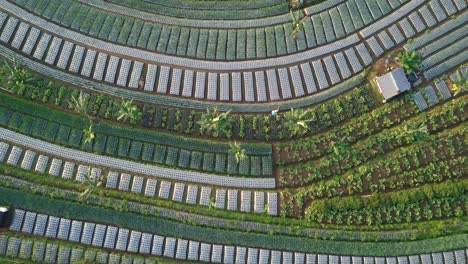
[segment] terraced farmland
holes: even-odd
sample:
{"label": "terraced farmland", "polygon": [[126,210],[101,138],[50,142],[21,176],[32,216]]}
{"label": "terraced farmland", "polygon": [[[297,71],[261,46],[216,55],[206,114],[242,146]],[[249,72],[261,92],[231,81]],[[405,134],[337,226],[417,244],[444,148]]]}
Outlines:
{"label": "terraced farmland", "polygon": [[464,264],[468,261],[467,208],[468,179],[467,152],[467,2],[463,0],[332,0],[321,1],[251,0],[142,0],[0,0],[0,263],[252,263],[362,264],[407,263]]}

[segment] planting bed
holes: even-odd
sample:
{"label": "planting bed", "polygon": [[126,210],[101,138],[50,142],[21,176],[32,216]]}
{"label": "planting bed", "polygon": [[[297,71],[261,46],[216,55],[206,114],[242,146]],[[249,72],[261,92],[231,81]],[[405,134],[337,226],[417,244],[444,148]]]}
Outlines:
{"label": "planting bed", "polygon": [[[293,0],[170,0],[0,0],[0,206],[10,210],[5,224],[0,229],[0,263],[209,263],[379,264],[388,263],[431,264],[465,264],[468,259],[468,202],[467,80],[467,3],[463,0],[305,0],[302,6]],[[410,90],[384,101],[377,78],[401,66],[406,74],[414,73]]]}

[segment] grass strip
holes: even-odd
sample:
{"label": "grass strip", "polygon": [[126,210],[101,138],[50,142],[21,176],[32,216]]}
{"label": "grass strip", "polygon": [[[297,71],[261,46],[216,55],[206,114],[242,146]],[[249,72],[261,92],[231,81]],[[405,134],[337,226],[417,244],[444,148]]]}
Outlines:
{"label": "grass strip", "polygon": [[[96,136],[93,149],[93,144],[85,144],[82,138],[83,130],[89,126],[88,121],[76,115],[52,109],[39,105],[6,94],[0,98],[0,125],[19,131],[24,134],[67,147],[74,148],[89,152],[93,151],[99,154],[114,156],[127,159],[141,161],[141,152],[133,148],[147,144],[160,144],[160,146],[165,146],[172,147],[177,153],[181,150],[185,150],[193,152],[200,151],[205,153],[227,155],[229,151],[230,147],[227,143],[215,142],[211,141],[177,136],[135,128],[121,127],[115,125],[108,122],[100,122],[95,125],[93,129]],[[271,156],[271,145],[266,144],[246,143],[242,145],[246,151],[248,158],[253,155]],[[23,121],[30,119],[35,120],[34,124],[38,124],[40,120],[44,125],[40,127],[33,126],[31,130],[19,128]],[[119,143],[119,151],[109,150],[109,138],[116,138]],[[161,161],[148,161],[150,163],[158,163],[158,165],[179,168],[176,160],[172,163]],[[62,129],[71,130],[70,134],[66,133],[62,133],[57,137],[58,131],[65,131]],[[133,146],[132,151],[129,151],[129,145]],[[202,170],[209,173],[213,170]],[[263,165],[271,167],[271,163]],[[107,138],[107,143],[102,142]],[[224,170],[216,173],[224,173]],[[233,175],[238,175],[238,173],[233,173]],[[105,144],[106,149],[102,148]]]}
{"label": "grass strip", "polygon": [[104,209],[87,205],[51,199],[29,193],[22,192],[0,187],[0,203],[9,205],[16,208],[20,208],[75,219],[105,223],[148,232],[155,232],[159,234],[209,242],[254,247],[329,254],[375,256],[386,256],[419,254],[428,252],[452,250],[464,248],[468,242],[468,234],[460,234],[432,239],[407,242],[354,242],[328,241],[273,235],[250,234],[238,232],[231,232],[172,223],[167,221],[156,221],[149,217]]}
{"label": "grass strip", "polygon": [[[369,226],[348,226],[320,225],[312,223],[308,223],[302,219],[296,219],[273,217],[257,214],[232,212],[182,204],[158,199],[153,199],[129,192],[124,192],[101,188],[92,203],[96,205],[117,210],[125,208],[133,212],[180,221],[194,225],[213,226],[220,228],[232,230],[248,230],[259,233],[279,234],[315,238],[337,240],[354,240],[359,239],[369,241],[382,240],[394,240],[403,241],[416,236],[411,230],[417,229],[421,230],[417,238],[426,238],[449,234],[453,231],[443,229],[426,237],[427,222],[422,222],[410,224],[404,224]],[[53,194],[58,189],[61,193],[60,199],[76,201],[77,194],[72,197],[67,196],[65,189],[80,192],[84,191],[86,187],[75,182],[27,171],[5,164],[0,164],[0,173],[11,176],[28,181],[38,185],[44,185],[60,188],[51,190]],[[17,184],[7,181],[8,185],[17,188],[23,185]],[[29,187],[22,186],[23,190],[29,190]],[[359,236],[355,235],[360,231]]]}
{"label": "grass strip", "polygon": [[[87,201],[88,204],[118,211],[130,212],[169,220],[197,226],[206,226],[226,230],[243,231],[247,230],[251,232],[297,236],[327,240],[341,240],[348,241],[357,240],[366,241],[389,240],[403,241],[413,238],[417,235],[414,224],[400,225],[387,225],[385,230],[374,227],[365,226],[358,229],[349,226],[345,227],[341,226],[341,230],[337,230],[335,226],[330,225],[326,226],[315,224],[301,220],[273,217],[267,215],[235,212],[230,212],[202,207],[193,207],[183,204],[140,196],[136,194],[106,189],[101,189]],[[5,164],[0,164],[0,173],[8,176],[0,176],[0,185],[22,191],[28,191],[35,189],[35,193],[55,198],[74,202],[78,200],[78,195],[85,190],[84,186],[74,182],[59,179],[25,171]],[[444,229],[437,236],[451,234],[452,230]],[[426,225],[424,222],[417,225]]]}
{"label": "grass strip", "polygon": [[[95,127],[96,133],[104,133],[108,135],[127,138],[133,140],[147,141],[164,145],[172,143],[176,146],[186,148],[190,146],[192,150],[208,152],[214,152],[225,153],[230,149],[229,144],[222,142],[218,142],[211,140],[205,140],[190,138],[186,136],[182,137],[136,128],[118,126],[113,123],[105,121],[100,121]],[[71,127],[76,127],[80,129],[87,128],[88,124],[87,120],[77,115],[60,111],[20,98],[11,95],[6,93],[1,93],[0,100],[0,105],[14,111],[29,114],[33,113],[34,116],[49,120],[53,120],[58,123],[64,124]],[[243,147],[248,153],[263,154],[271,153],[271,147],[269,144],[255,143],[243,143]]]}

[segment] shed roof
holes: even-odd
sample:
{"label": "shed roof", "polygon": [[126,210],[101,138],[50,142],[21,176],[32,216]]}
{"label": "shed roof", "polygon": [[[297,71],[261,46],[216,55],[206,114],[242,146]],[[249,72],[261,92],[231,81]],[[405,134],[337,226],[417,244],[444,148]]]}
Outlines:
{"label": "shed roof", "polygon": [[411,86],[407,78],[403,68],[398,68],[386,74],[376,78],[377,83],[380,91],[386,100],[387,100],[405,91],[410,90]]}

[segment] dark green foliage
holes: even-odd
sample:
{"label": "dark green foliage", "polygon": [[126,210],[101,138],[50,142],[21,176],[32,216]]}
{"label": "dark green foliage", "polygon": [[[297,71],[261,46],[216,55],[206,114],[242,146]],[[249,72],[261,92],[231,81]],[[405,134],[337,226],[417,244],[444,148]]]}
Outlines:
{"label": "dark green foliage", "polygon": [[162,29],[162,27],[158,25],[153,25],[150,36],[149,37],[146,48],[150,50],[156,50],[160,37]]}
{"label": "dark green foliage", "polygon": [[117,39],[117,43],[122,44],[126,44],[132,29],[135,20],[130,18],[125,18],[124,22],[121,28],[119,28],[120,30],[120,32]]}
{"label": "dark green foliage", "polygon": [[224,154],[216,154],[215,159],[215,171],[221,173],[223,173],[226,169],[226,155]]}
{"label": "dark green foliage", "polygon": [[23,115],[15,112],[11,116],[8,123],[8,126],[13,128],[14,129],[18,129],[20,127],[23,117]]}
{"label": "dark green foliage", "polygon": [[179,40],[180,33],[181,31],[180,27],[172,27],[172,29],[170,35],[169,40],[167,44],[166,52],[169,54],[176,54],[178,44]]}
{"label": "dark green foliage", "polygon": [[165,160],[167,147],[159,145],[156,145],[155,148],[154,156],[153,161],[157,163],[164,163]]}
{"label": "dark green foliage", "polygon": [[284,26],[278,25],[274,27],[275,31],[275,36],[276,42],[275,40],[276,46],[276,52],[278,56],[284,55],[287,53],[286,42],[286,37],[290,37],[290,32],[286,32],[286,34],[283,27]]}
{"label": "dark green foliage", "polygon": [[39,137],[43,135],[45,129],[47,124],[47,121],[43,119],[37,118],[34,123],[32,129],[32,134],[35,136],[39,136]]}
{"label": "dark green foliage", "polygon": [[42,16],[47,17],[45,18],[51,19],[57,11],[57,8],[60,4],[60,2],[56,1],[50,1],[47,7],[42,14]]}
{"label": "dark green foliage", "polygon": [[248,158],[244,158],[246,159],[241,159],[239,163],[239,171],[238,173],[242,175],[249,175],[250,171],[250,159]]}
{"label": "dark green foliage", "polygon": [[112,25],[113,25],[115,20],[115,16],[111,15],[107,15],[101,27],[99,32],[98,37],[104,39],[108,39],[109,37],[109,35],[112,29]]}
{"label": "dark green foliage", "polygon": [[107,16],[108,15],[102,12],[98,12],[89,30],[89,34],[92,36],[97,37],[99,34],[106,20]]}
{"label": "dark green foliage", "polygon": [[71,28],[75,30],[79,30],[79,29],[86,17],[90,9],[88,6],[82,5],[81,6],[77,13],[76,13],[74,18],[71,24]]}
{"label": "dark green foliage", "polygon": [[147,43],[149,39],[152,30],[152,26],[151,23],[147,22],[145,22],[143,26],[137,42],[137,47],[142,48],[144,48],[143,49],[147,47]]}
{"label": "dark green foliage", "polygon": [[42,14],[46,8],[49,2],[49,0],[38,0],[36,5],[34,11],[36,14]]}
{"label": "dark green foliage", "polygon": [[163,27],[158,41],[157,44],[157,50],[160,52],[166,52],[168,45],[172,28],[170,27]]}
{"label": "dark green foliage", "polygon": [[38,3],[38,1],[36,0],[27,0],[24,5],[27,10],[33,11],[35,7]]}
{"label": "dark green foliage", "polygon": [[152,161],[154,149],[154,144],[149,143],[145,143],[143,144],[142,155],[142,160],[145,161]]}
{"label": "dark green foliage", "polygon": [[240,29],[238,30],[237,31],[237,36],[236,55],[237,59],[245,59],[246,57],[246,53],[247,37],[247,33],[245,29]]}
{"label": "dark green foliage", "polygon": [[178,157],[179,150],[177,148],[169,147],[167,149],[167,155],[166,159],[165,164],[169,166],[175,166],[177,165]]}
{"label": "dark green foliage", "polygon": [[252,156],[251,159],[251,170],[250,175],[255,176],[261,176],[262,174],[262,162],[261,157],[256,156]]}
{"label": "dark green foliage", "polygon": [[187,51],[186,55],[188,56],[195,57],[197,54],[198,47],[199,33],[200,33],[199,29],[194,29],[196,28],[192,29],[191,28],[190,35],[187,46]]}
{"label": "dark green foliage", "polygon": [[69,142],[68,142],[71,146],[75,147],[79,147],[81,144],[82,134],[83,134],[82,130],[74,128],[73,128],[70,133]]}
{"label": "dark green foliage", "polygon": [[120,0],[110,0],[110,2],[153,13],[177,17],[199,19],[205,19],[210,20],[215,19],[228,20],[251,19],[280,15],[286,13],[289,5],[287,1],[275,0],[247,1],[210,1],[183,1],[179,0],[167,2],[158,0],[154,1]]}
{"label": "dark green foliage", "polygon": [[202,168],[202,153],[198,152],[192,152],[192,155],[190,163],[190,168],[192,169],[196,169],[198,170]]}
{"label": "dark green foliage", "polygon": [[265,156],[263,157],[262,158],[262,175],[264,176],[268,176],[273,174],[273,163],[271,157],[267,157]]}
{"label": "dark green foliage", "polygon": [[236,158],[232,155],[228,155],[227,164],[227,173],[230,174],[236,174],[238,170],[238,164]]}
{"label": "dark green foliage", "polygon": [[32,126],[35,120],[36,119],[30,116],[23,116],[23,119],[21,125],[18,130],[22,133],[30,134],[31,132]]}
{"label": "dark green foliage", "polygon": [[133,25],[132,29],[131,29],[129,37],[127,43],[127,45],[132,47],[136,46],[138,41],[138,37],[139,37],[143,26],[143,22],[136,20]]}
{"label": "dark green foliage", "polygon": [[208,42],[209,31],[206,29],[200,29],[199,32],[198,40],[198,44],[196,46],[196,57],[199,58],[204,58],[206,57]]}
{"label": "dark green foliage", "polygon": [[12,111],[7,110],[3,107],[0,107],[0,124],[5,125],[9,124],[8,123],[8,121],[13,113]]}
{"label": "dark green foliage", "polygon": [[229,60],[234,60],[236,57],[236,37],[237,33],[235,29],[229,29],[227,33],[226,55],[226,59]]}
{"label": "dark green foliage", "polygon": [[190,159],[190,152],[186,150],[181,150],[180,153],[179,157],[178,164],[177,166],[183,168],[187,168],[189,167]]}
{"label": "dark green foliage", "polygon": [[94,141],[94,145],[93,148],[95,152],[99,153],[103,153],[105,150],[107,140],[107,136],[104,135],[99,133],[96,133]]}
{"label": "dark green foliage", "polygon": [[266,27],[265,30],[265,34],[266,40],[265,38],[267,56],[270,57],[276,56],[276,45],[275,28],[273,27]]}
{"label": "dark green foliage", "polygon": [[142,142],[136,141],[132,141],[130,149],[129,156],[131,159],[138,160],[140,159],[143,145]]}
{"label": "dark green foliage", "polygon": [[105,152],[108,154],[112,155],[116,155],[119,142],[118,138],[112,136],[108,136],[107,138]]}
{"label": "dark green foliage", "polygon": [[45,139],[46,139],[50,141],[54,141],[57,134],[59,128],[59,124],[52,122],[48,122],[47,126],[45,130],[44,135]]}
{"label": "dark green foliage", "polygon": [[52,18],[53,21],[59,23],[61,22],[67,11],[70,7],[72,3],[72,1],[60,1],[60,3],[57,9],[57,10]]}
{"label": "dark green foliage", "polygon": [[121,138],[119,138],[118,149],[118,151],[117,155],[121,157],[127,157],[130,147],[131,141],[127,139]]}
{"label": "dark green foliage", "polygon": [[[124,18],[120,17],[121,16],[116,16],[114,20],[108,36],[107,39],[112,42],[116,42],[118,37],[119,37],[120,31],[121,28],[124,22]],[[103,28],[104,30],[104,27]]]}
{"label": "dark green foliage", "polygon": [[65,26],[70,26],[72,23],[74,18],[77,14],[80,9],[81,5],[81,4],[77,2],[73,2],[62,18],[61,23]]}
{"label": "dark green foliage", "polygon": [[214,154],[208,153],[204,153],[203,158],[203,170],[208,171],[212,171],[214,168]]}
{"label": "dark green foliage", "polygon": [[262,27],[261,29],[256,29],[256,58],[262,58],[266,57],[266,40],[265,31]]}
{"label": "dark green foliage", "polygon": [[69,141],[68,140],[71,130],[71,128],[67,126],[61,124],[58,130],[56,139],[58,143],[65,144]]}
{"label": "dark green foliage", "polygon": [[177,55],[181,56],[185,56],[187,51],[187,48],[189,40],[190,33],[191,29],[184,27],[182,28],[181,29],[180,34],[177,46]]}
{"label": "dark green foliage", "polygon": [[210,29],[208,35],[208,40],[206,54],[206,58],[212,60],[216,59],[216,51],[218,40],[218,30],[214,29]]}

